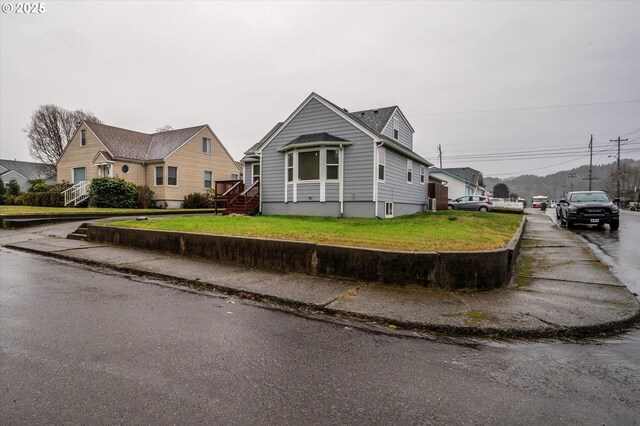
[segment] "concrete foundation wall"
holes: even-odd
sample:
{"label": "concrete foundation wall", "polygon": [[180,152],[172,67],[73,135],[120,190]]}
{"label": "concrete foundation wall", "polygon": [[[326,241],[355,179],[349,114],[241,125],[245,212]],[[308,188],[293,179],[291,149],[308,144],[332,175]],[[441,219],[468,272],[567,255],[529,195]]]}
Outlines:
{"label": "concrete foundation wall", "polygon": [[[506,249],[476,252],[400,252],[289,241],[216,235],[209,235],[100,226],[89,224],[88,229],[88,240],[93,242],[114,244],[173,253],[188,256],[195,256],[216,261],[240,263],[248,266],[290,272],[297,272],[329,277],[378,282],[394,285],[417,285],[433,289],[474,291],[494,289],[507,286],[520,243],[512,241]],[[519,241],[524,220],[520,230],[514,239]]]}

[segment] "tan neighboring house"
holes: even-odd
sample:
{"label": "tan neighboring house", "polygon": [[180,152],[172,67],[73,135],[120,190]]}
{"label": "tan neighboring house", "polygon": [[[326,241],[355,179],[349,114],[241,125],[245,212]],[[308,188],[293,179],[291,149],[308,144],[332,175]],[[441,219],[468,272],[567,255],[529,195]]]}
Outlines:
{"label": "tan neighboring house", "polygon": [[86,198],[86,188],[91,180],[98,177],[118,177],[139,185],[147,185],[155,194],[156,205],[176,208],[180,206],[185,195],[195,192],[204,192],[213,187],[216,180],[231,180],[240,179],[241,170],[223,145],[208,125],[204,125],[152,134],[148,134],[91,122],[82,122],[57,163],[57,178],[59,182],[66,181],[72,182],[77,189],[68,204],[75,204],[81,198]]}

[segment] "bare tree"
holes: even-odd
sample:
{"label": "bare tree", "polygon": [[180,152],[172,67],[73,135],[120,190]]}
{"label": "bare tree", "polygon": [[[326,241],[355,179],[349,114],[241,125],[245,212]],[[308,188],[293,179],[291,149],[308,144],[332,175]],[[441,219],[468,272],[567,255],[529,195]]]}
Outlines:
{"label": "bare tree", "polygon": [[166,124],[168,125],[165,125],[156,129],[155,132],[156,133],[166,132],[169,131],[174,130],[173,126]]}
{"label": "bare tree", "polygon": [[93,113],[81,110],[70,111],[55,105],[49,104],[47,105],[41,105],[32,115],[27,127],[23,129],[29,139],[29,150],[30,154],[36,161],[47,164],[56,164],[77,128],[80,121],[87,121],[99,123],[101,122]]}

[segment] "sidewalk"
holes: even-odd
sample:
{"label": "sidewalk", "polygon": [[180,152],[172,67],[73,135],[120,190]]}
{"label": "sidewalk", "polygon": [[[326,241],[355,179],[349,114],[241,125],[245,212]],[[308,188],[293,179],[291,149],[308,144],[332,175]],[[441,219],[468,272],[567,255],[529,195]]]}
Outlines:
{"label": "sidewalk", "polygon": [[362,282],[332,280],[297,274],[289,274],[251,269],[236,265],[219,263],[150,251],[144,251],[61,238],[78,224],[39,233],[3,234],[2,243],[5,247],[110,268],[129,273],[154,277],[199,289],[212,290],[296,309],[303,313],[328,314],[396,329],[448,333],[460,335],[491,335],[505,337],[536,337],[583,336],[619,331],[640,320],[640,302],[602,263],[597,260],[580,240],[570,232],[559,228],[544,214],[531,214],[528,218],[520,256],[512,285],[506,289],[476,293],[457,293],[430,291],[420,288],[402,288]]}

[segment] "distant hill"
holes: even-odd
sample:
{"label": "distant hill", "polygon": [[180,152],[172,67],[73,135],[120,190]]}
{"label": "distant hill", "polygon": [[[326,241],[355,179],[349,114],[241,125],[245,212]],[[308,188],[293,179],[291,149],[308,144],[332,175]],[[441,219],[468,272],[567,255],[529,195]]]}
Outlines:
{"label": "distant hill", "polygon": [[[546,176],[526,175],[505,179],[484,176],[484,181],[487,190],[491,191],[496,184],[501,182],[507,185],[512,193],[516,193],[520,196],[530,201],[533,195],[547,195],[551,199],[559,199],[563,194],[572,190],[588,190],[589,165],[585,165],[570,170],[557,172]],[[614,197],[616,192],[616,174],[617,167],[616,163],[605,165],[593,166],[592,190],[606,190]],[[632,173],[621,174],[623,182],[621,186],[623,197],[633,197],[633,193],[640,190],[640,160],[623,159],[620,167],[634,172]]]}

